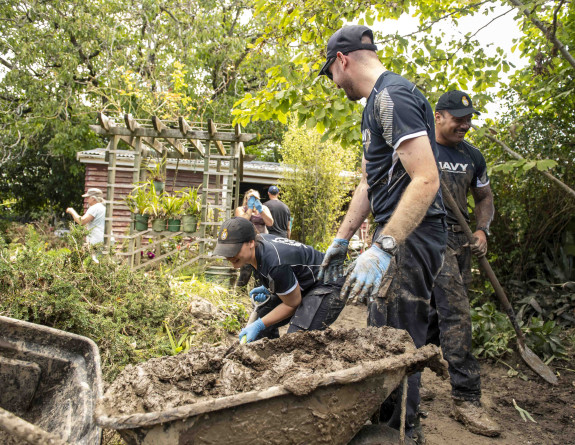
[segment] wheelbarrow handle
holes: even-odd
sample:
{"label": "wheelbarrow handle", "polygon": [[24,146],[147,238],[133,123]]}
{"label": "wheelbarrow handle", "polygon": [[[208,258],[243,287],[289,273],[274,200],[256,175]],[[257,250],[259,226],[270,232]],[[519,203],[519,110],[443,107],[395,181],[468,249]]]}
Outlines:
{"label": "wheelbarrow handle", "polygon": [[0,429],[4,430],[13,436],[25,441],[27,443],[34,445],[68,445],[68,443],[63,440],[57,435],[47,431],[23,419],[0,407]]}
{"label": "wheelbarrow handle", "polygon": [[[492,269],[486,257],[483,256],[478,258],[480,267],[490,281],[498,298],[511,322],[517,335],[517,340],[521,347],[525,348],[525,337],[519,326],[513,309],[500,283]],[[453,212],[459,224],[462,228],[470,243],[475,243],[475,238],[469,226],[446,185],[443,179],[441,179],[441,187],[443,198]]]}

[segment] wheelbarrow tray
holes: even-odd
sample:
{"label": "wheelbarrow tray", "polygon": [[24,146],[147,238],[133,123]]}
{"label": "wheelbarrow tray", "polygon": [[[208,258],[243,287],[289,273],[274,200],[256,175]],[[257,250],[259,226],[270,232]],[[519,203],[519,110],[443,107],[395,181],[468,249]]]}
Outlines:
{"label": "wheelbarrow tray", "polygon": [[431,344],[417,350],[413,348],[400,355],[321,375],[309,375],[309,382],[302,381],[302,387],[315,388],[303,395],[294,395],[294,389],[279,385],[259,391],[251,391],[230,396],[212,399],[159,412],[139,413],[115,416],[107,415],[102,403],[98,404],[95,415],[98,425],[116,430],[128,444],[195,444],[252,444],[256,443],[275,444],[347,444],[361,428],[393,390],[398,387],[404,376],[423,368],[427,363],[439,360],[439,349]]}
{"label": "wheelbarrow tray", "polygon": [[[70,443],[83,445],[100,444],[101,428],[94,423],[93,415],[97,399],[101,397],[102,387],[99,352],[95,343],[88,338],[40,325],[0,316],[0,403],[0,407],[16,415],[40,429],[56,435]],[[0,444],[21,443],[13,435],[0,430]]]}

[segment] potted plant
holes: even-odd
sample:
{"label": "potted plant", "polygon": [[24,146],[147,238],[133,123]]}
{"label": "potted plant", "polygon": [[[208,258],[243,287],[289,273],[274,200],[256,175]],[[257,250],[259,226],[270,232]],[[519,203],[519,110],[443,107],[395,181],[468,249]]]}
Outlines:
{"label": "potted plant", "polygon": [[194,187],[184,189],[180,192],[183,204],[182,228],[184,232],[193,233],[197,231],[197,226],[201,211],[201,202],[199,196],[198,197],[199,188],[192,188]]}
{"label": "potted plant", "polygon": [[134,221],[134,229],[137,231],[144,231],[148,229],[149,214],[147,213],[149,201],[149,188],[147,183],[145,183],[135,187],[125,199],[126,204],[133,215]]}
{"label": "potted plant", "polygon": [[152,220],[152,229],[156,232],[163,232],[166,228],[166,224],[165,213],[163,203],[163,197],[156,192],[155,186],[152,181],[150,184],[149,202],[148,203],[147,212]]}
{"label": "potted plant", "polygon": [[166,180],[165,169],[165,160],[157,161],[154,167],[147,167],[148,176],[149,180],[154,183],[155,190],[159,193],[163,192],[164,188],[165,178]]}
{"label": "potted plant", "polygon": [[164,194],[162,198],[162,204],[164,209],[164,213],[167,219],[168,225],[168,231],[175,232],[179,231],[181,224],[180,217],[182,213],[183,203],[182,198],[177,195],[172,195]]}

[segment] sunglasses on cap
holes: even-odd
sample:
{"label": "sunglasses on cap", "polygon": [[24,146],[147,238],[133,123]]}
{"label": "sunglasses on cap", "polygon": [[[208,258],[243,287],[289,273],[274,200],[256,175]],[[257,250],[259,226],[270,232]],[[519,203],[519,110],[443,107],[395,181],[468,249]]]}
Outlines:
{"label": "sunglasses on cap", "polygon": [[334,57],[330,59],[329,59],[324,68],[324,72],[327,77],[331,80],[333,81],[333,76],[330,70],[329,70],[331,66],[335,61],[337,58],[338,57]]}

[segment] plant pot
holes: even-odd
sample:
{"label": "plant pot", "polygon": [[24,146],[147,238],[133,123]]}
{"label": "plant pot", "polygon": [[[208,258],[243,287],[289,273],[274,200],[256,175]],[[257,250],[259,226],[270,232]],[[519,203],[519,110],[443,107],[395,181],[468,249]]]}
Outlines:
{"label": "plant pot", "polygon": [[144,231],[148,229],[148,225],[149,215],[137,214],[135,214],[134,217],[135,225],[134,227],[136,231]]}
{"label": "plant pot", "polygon": [[154,219],[152,222],[152,227],[153,231],[157,232],[161,232],[165,231],[166,227],[166,220],[161,218],[157,219]]}
{"label": "plant pot", "polygon": [[155,191],[158,193],[161,193],[164,189],[164,182],[160,181],[158,181],[154,180],[153,182]]}
{"label": "plant pot", "polygon": [[198,216],[194,215],[185,215],[183,216],[182,217],[182,228],[184,232],[189,233],[193,233],[197,231]]}
{"label": "plant pot", "polygon": [[180,231],[181,224],[181,220],[179,219],[168,219],[167,223],[168,227],[168,231],[172,232],[176,232]]}

